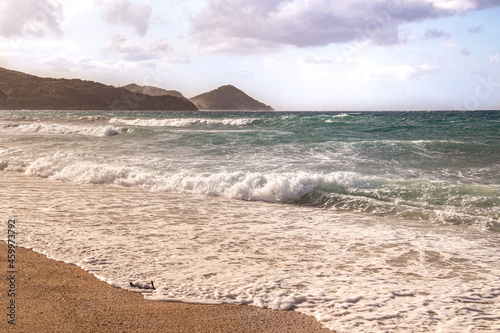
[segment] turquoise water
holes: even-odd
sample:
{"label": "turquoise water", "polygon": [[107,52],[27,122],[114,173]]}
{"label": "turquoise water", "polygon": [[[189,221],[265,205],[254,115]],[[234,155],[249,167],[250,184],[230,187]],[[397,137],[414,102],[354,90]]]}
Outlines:
{"label": "turquoise water", "polygon": [[[461,224],[496,231],[500,229],[500,111],[452,112],[363,112],[355,113],[273,112],[269,113],[183,112],[60,112],[6,111],[2,115],[12,127],[4,127],[2,162],[3,168],[24,168],[31,164],[30,173],[70,180],[76,177],[82,182],[137,186],[167,191],[193,192],[239,199],[311,206],[379,215],[391,215],[431,222]],[[72,165],[84,162],[92,169],[103,167],[106,171],[102,174],[87,172],[83,175],[73,170],[65,175]],[[141,180],[130,181],[131,173],[143,173]],[[47,169],[46,164],[53,158],[52,167]],[[105,128],[112,128],[110,133],[103,133]]]}
{"label": "turquoise water", "polygon": [[233,112],[0,111],[0,186],[7,199],[0,202],[2,218],[17,218],[19,244],[54,258],[79,265],[105,281],[126,290],[153,280],[157,290],[140,290],[148,299],[215,304],[244,304],[306,313],[337,332],[491,332],[500,330],[500,265],[500,111],[462,112]]}

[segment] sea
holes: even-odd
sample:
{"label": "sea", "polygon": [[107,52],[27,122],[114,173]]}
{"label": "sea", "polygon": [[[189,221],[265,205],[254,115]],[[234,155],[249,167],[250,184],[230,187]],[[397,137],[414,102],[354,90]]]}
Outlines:
{"label": "sea", "polygon": [[[6,240],[7,219],[15,218],[18,245],[79,266],[112,285],[143,293],[147,299],[205,304],[242,304],[280,310],[293,310],[309,315],[336,332],[500,332],[500,111],[329,112],[228,112],[62,111],[0,110],[0,190],[2,194],[2,239]],[[149,289],[152,280],[156,289]]]}

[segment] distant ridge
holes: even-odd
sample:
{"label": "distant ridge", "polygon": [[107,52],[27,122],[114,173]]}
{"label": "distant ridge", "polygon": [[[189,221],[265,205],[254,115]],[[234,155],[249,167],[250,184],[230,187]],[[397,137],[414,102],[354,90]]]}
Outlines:
{"label": "distant ridge", "polygon": [[141,86],[134,83],[132,83],[121,87],[128,90],[132,92],[140,93],[152,96],[173,96],[186,99],[185,98],[181,93],[175,90],[167,90],[160,88],[152,86]]}
{"label": "distant ridge", "polygon": [[[2,107],[6,103],[14,109],[76,110],[80,109],[89,110],[163,110],[167,111],[176,110],[180,111],[197,110],[196,106],[187,99],[168,95],[160,96],[154,96],[132,92],[123,88],[118,88],[91,81],[86,81],[78,79],[65,79],[43,78],[7,69],[0,67],[0,89],[4,94],[0,94],[0,103]],[[7,100],[2,96],[7,95]]]}
{"label": "distant ridge", "polygon": [[254,99],[232,85],[225,85],[209,92],[198,95],[189,99],[192,102],[201,110],[219,110],[248,111],[275,111],[272,107],[264,104]]}

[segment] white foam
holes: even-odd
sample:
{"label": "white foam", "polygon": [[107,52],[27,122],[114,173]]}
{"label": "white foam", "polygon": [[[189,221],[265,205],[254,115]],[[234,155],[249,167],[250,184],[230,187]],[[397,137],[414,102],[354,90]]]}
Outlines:
{"label": "white foam", "polygon": [[328,118],[331,118],[324,121],[327,123],[337,122],[336,121],[335,119],[342,118],[347,118],[352,116],[351,114],[347,114],[343,113],[345,114],[340,114],[331,116]]}
{"label": "white foam", "polygon": [[[53,258],[78,264],[103,280],[123,288],[143,291],[146,298],[207,304],[245,304],[282,310],[293,309],[316,318],[326,326],[338,332],[416,332],[495,331],[499,329],[500,297],[498,257],[498,234],[460,233],[455,228],[421,227],[403,220],[382,219],[377,221],[373,217],[300,207],[230,200],[219,197],[203,197],[185,194],[144,192],[132,189],[101,186],[79,186],[32,178],[15,181],[17,176],[9,174],[8,181],[1,180],[10,195],[10,206],[15,207],[20,224],[19,242]],[[146,286],[152,280],[156,288],[143,290],[135,286]],[[47,186],[51,187],[51,195],[46,197]]]}
{"label": "white foam", "polygon": [[32,123],[30,124],[25,124],[17,126],[10,126],[10,128],[22,131],[23,132],[34,132],[38,133],[59,134],[69,135],[74,134],[79,135],[99,137],[107,137],[117,135],[123,130],[120,128],[116,128],[112,126],[82,126],[65,124],[49,123]]}
{"label": "white foam", "polygon": [[122,124],[132,126],[157,127],[162,127],[166,126],[175,127],[187,127],[197,125],[214,125],[237,126],[247,126],[253,124],[260,119],[254,118],[244,118],[234,119],[230,118],[224,119],[192,118],[184,118],[162,119],[133,119],[113,118],[108,121],[112,124]]}
{"label": "white foam", "polygon": [[[16,163],[2,162],[1,169],[24,172],[29,175],[48,178],[70,182],[143,188],[157,192],[169,192],[198,194],[250,201],[259,201],[288,204],[301,204],[327,207],[338,210],[372,214],[400,216],[410,218],[423,217],[427,220],[447,224],[461,224],[487,230],[499,230],[498,211],[490,201],[495,189],[487,186],[470,188],[464,185],[457,189],[464,193],[471,192],[469,196],[462,195],[459,201],[455,202],[453,197],[446,198],[448,204],[444,206],[437,206],[425,196],[428,191],[433,189],[433,185],[427,181],[417,180],[397,182],[375,177],[363,176],[353,172],[343,172],[317,173],[308,171],[282,172],[234,172],[224,171],[212,173],[197,173],[197,171],[183,171],[163,172],[125,165],[121,163],[111,161],[104,163],[86,162],[75,156],[58,153],[54,155],[44,155],[31,162]],[[419,197],[407,199],[400,197],[410,190],[414,191]],[[449,189],[439,184],[441,191],[457,191],[456,186]],[[477,204],[483,200],[488,206],[484,208]],[[488,197],[481,197],[482,192],[488,193]]]}
{"label": "white foam", "polygon": [[52,156],[44,156],[33,161],[25,170],[26,174],[42,177],[50,177],[54,179],[81,183],[114,185],[130,187],[140,187],[156,191],[179,192],[186,192],[245,200],[285,203],[292,203],[297,201],[304,195],[320,187],[329,187],[333,186],[349,188],[352,192],[363,182],[368,182],[369,178],[364,179],[354,173],[346,172],[338,172],[327,174],[316,174],[311,172],[277,173],[243,172],[222,172],[211,174],[201,174],[185,172],[170,174],[163,174],[156,172],[147,172],[143,170],[131,167],[108,164],[101,164],[86,162],[72,162]]}

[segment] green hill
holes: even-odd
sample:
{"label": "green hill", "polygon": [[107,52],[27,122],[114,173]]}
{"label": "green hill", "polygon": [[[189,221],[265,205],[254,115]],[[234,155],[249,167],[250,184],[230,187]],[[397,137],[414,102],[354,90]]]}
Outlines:
{"label": "green hill", "polygon": [[[14,109],[76,110],[80,109],[89,110],[198,110],[194,104],[185,99],[169,95],[159,96],[152,96],[140,93],[135,93],[123,88],[118,88],[91,81],[76,79],[66,79],[44,78],[6,69],[0,67],[0,91],[4,92],[7,97],[7,102]],[[0,104],[3,98],[0,94]]]}
{"label": "green hill", "polygon": [[140,93],[152,96],[164,96],[166,95],[173,96],[181,98],[185,98],[181,93],[175,90],[166,90],[161,88],[150,86],[140,86],[134,83],[123,86],[121,87],[132,92]]}
{"label": "green hill", "polygon": [[225,85],[206,93],[190,98],[190,101],[194,103],[200,110],[221,110],[244,111],[275,111],[272,107],[264,104],[254,99],[232,85]]}

